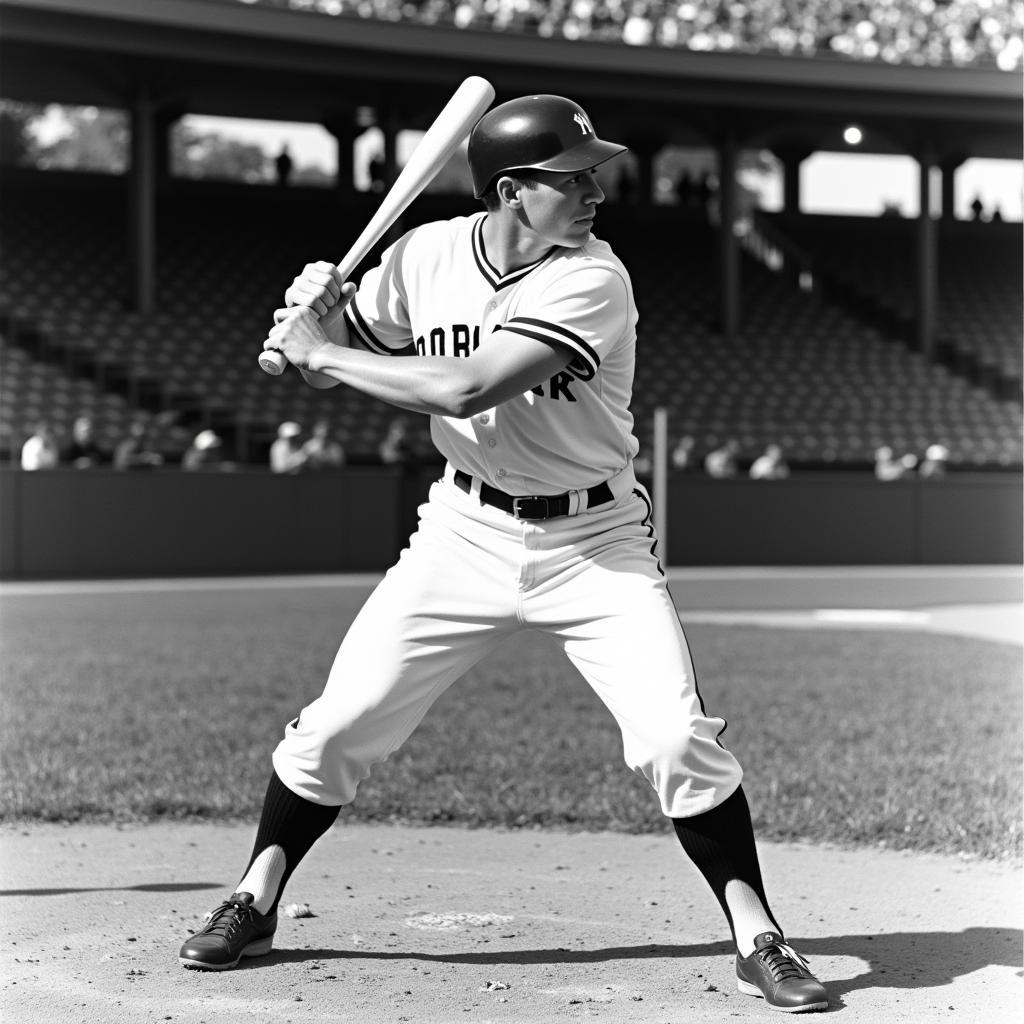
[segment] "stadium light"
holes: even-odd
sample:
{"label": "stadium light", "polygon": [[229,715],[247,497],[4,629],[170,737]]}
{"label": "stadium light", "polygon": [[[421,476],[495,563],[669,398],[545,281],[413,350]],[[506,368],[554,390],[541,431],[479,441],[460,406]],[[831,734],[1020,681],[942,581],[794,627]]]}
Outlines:
{"label": "stadium light", "polygon": [[863,139],[863,134],[861,129],[855,125],[848,125],[843,132],[843,139],[848,145],[855,146],[859,145]]}

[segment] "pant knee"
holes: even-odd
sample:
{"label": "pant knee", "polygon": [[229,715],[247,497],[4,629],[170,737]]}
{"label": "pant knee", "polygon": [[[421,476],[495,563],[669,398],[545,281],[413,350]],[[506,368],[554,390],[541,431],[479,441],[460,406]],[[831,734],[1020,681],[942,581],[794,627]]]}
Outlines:
{"label": "pant knee", "polygon": [[702,736],[697,732],[684,730],[679,732],[666,731],[649,738],[640,750],[627,751],[627,761],[633,769],[645,777],[657,794],[663,813],[670,817],[688,817],[708,810],[720,803],[739,786],[743,773],[734,756],[717,742],[717,737]]}

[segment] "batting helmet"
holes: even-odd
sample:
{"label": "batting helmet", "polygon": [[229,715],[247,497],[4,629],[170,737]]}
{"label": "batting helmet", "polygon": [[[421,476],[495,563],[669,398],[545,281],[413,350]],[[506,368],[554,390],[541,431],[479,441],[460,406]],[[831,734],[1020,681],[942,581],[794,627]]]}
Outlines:
{"label": "batting helmet", "polygon": [[553,95],[533,95],[512,100],[493,108],[480,119],[470,133],[468,156],[476,198],[482,197],[497,176],[516,170],[532,169],[566,173],[588,170],[626,151],[626,147],[598,139],[588,116],[578,104],[564,97]]}

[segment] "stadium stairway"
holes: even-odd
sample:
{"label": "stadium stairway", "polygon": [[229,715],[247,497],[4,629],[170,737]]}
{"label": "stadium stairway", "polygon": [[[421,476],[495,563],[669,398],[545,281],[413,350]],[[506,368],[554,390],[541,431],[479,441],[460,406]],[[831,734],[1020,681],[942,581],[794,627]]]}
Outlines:
{"label": "stadium stairway", "polygon": [[[971,383],[988,389],[997,400],[1020,400],[1024,375],[1024,333],[1021,320],[1022,238],[1021,224],[938,220],[937,224],[938,252],[938,325],[934,359]],[[772,214],[759,214],[778,233],[787,236],[811,255],[814,276],[828,298],[871,326],[912,345],[914,340],[915,221],[898,217],[854,217]]]}

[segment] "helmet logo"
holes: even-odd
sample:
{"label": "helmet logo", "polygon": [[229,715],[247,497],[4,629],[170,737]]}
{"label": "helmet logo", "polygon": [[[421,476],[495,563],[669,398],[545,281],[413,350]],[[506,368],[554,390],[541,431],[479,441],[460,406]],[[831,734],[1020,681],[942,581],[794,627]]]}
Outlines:
{"label": "helmet logo", "polygon": [[593,135],[594,131],[586,116],[581,112],[574,114],[573,120],[579,125],[582,134],[586,135],[589,134]]}

